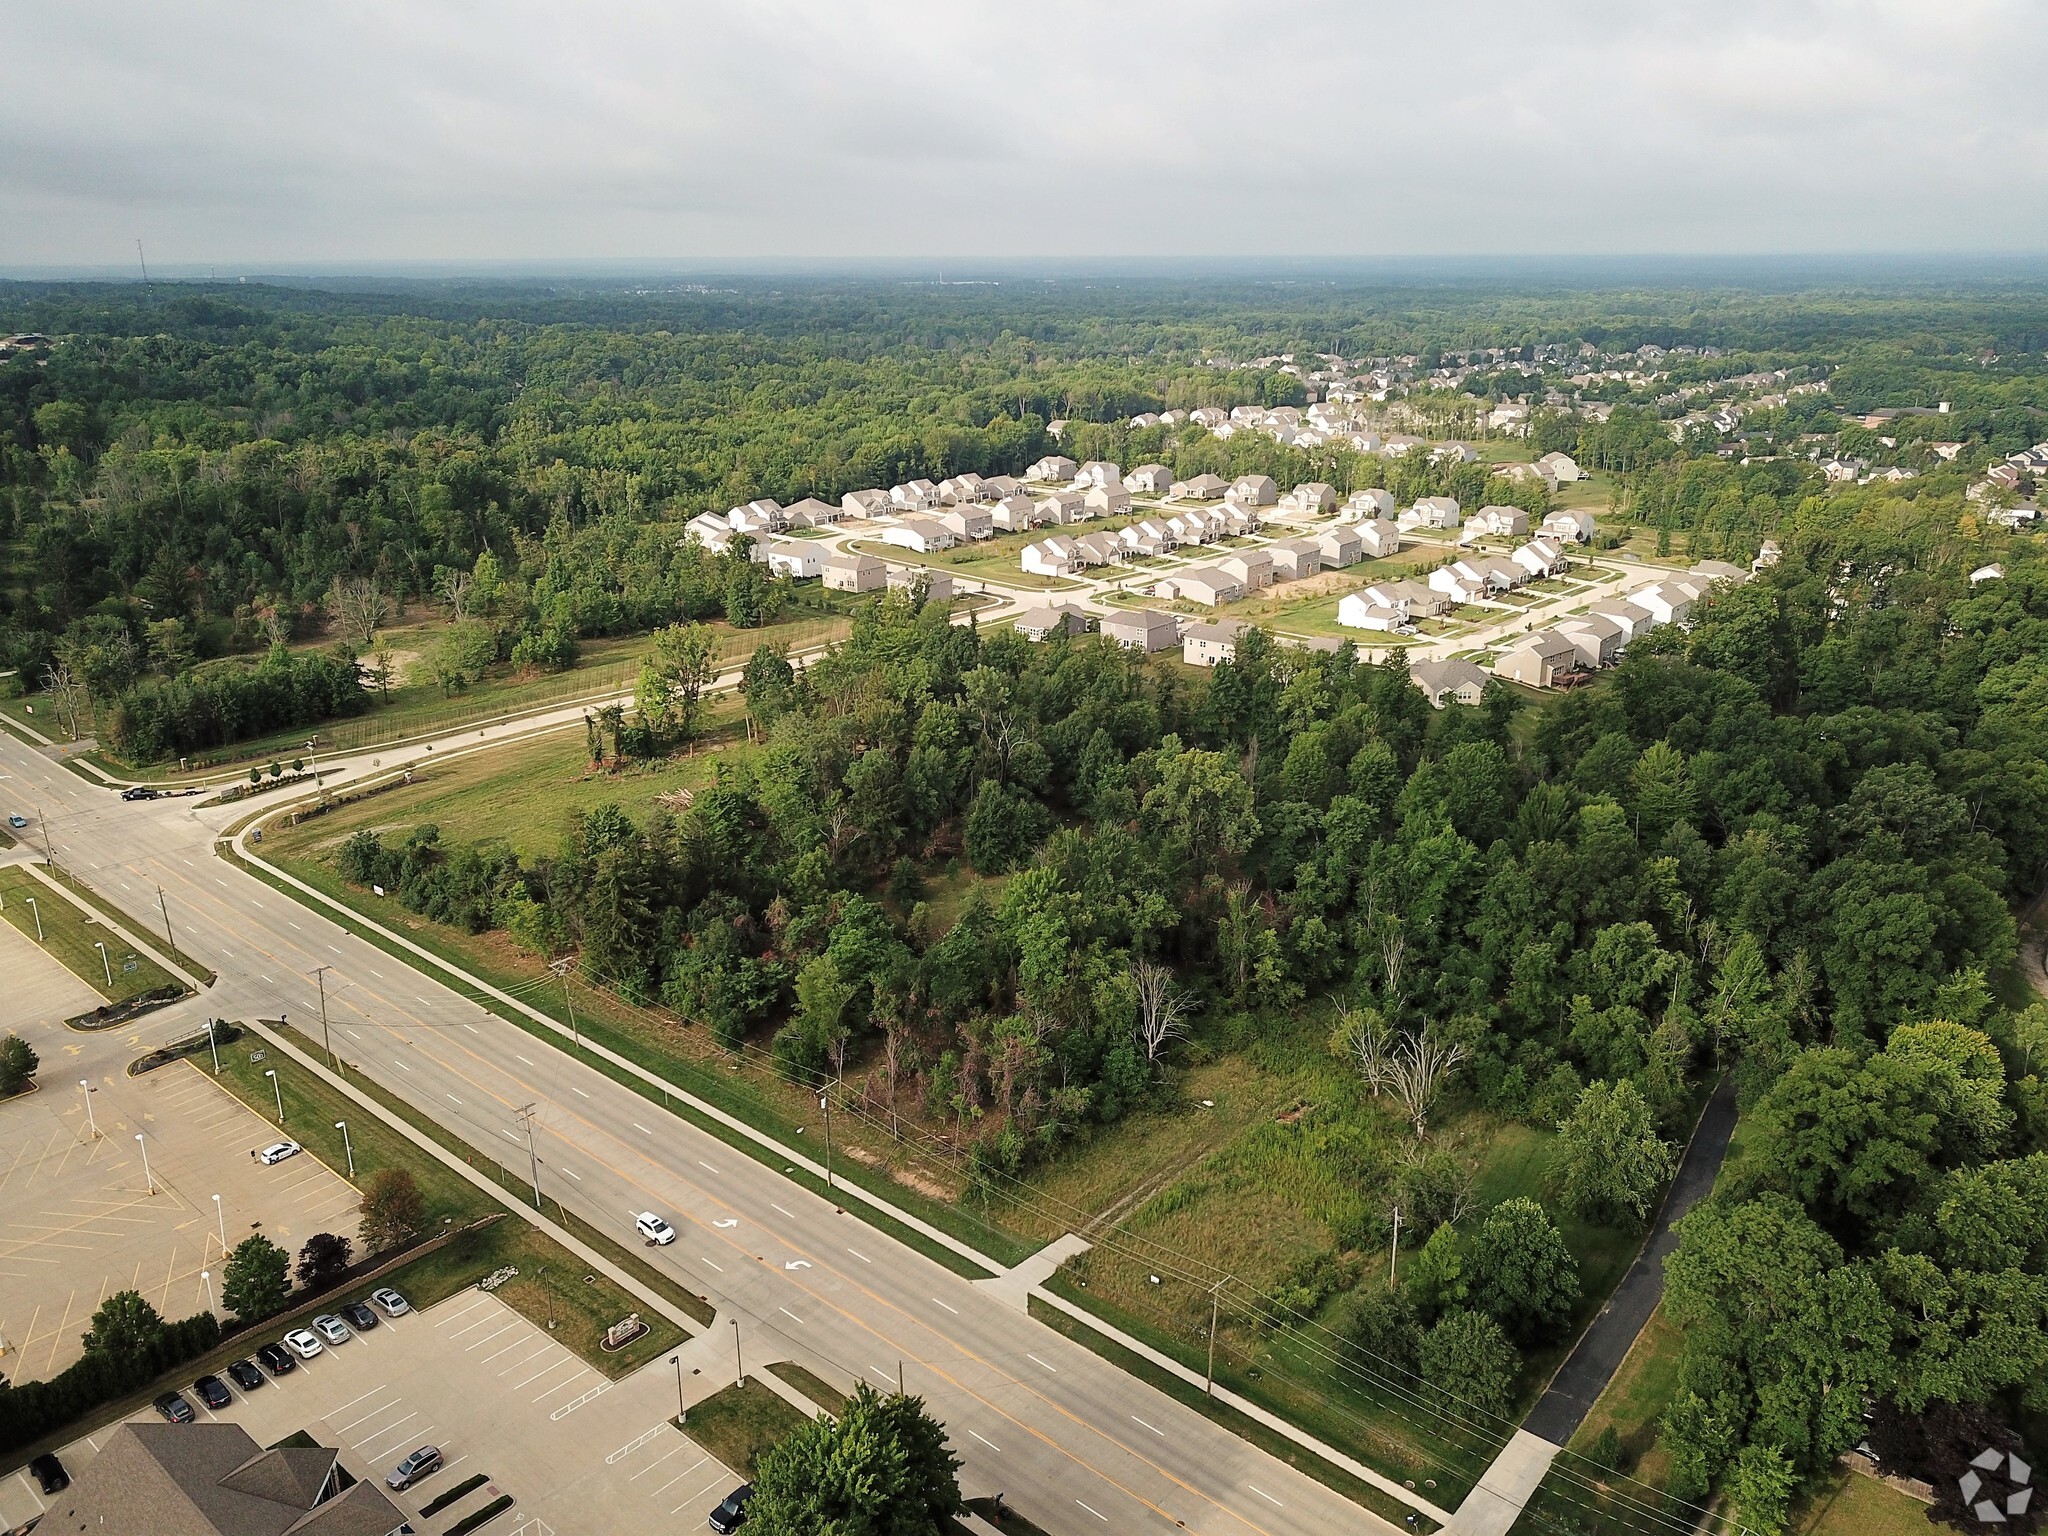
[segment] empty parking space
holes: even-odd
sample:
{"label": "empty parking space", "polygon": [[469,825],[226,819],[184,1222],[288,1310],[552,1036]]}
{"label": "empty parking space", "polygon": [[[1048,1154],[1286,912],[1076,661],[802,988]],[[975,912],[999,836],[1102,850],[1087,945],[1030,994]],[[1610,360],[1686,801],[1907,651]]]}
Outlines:
{"label": "empty parking space", "polygon": [[140,1291],[166,1317],[184,1317],[207,1306],[207,1272],[218,1295],[222,1252],[256,1231],[294,1252],[316,1231],[356,1234],[358,1192],[307,1153],[267,1167],[249,1155],[282,1134],[186,1062],[135,1078],[104,1071],[92,1082],[90,1116],[85,1091],[54,1062],[42,1072],[43,1091],[0,1108],[0,1328],[6,1373],[21,1380],[48,1378],[77,1358],[84,1325],[105,1295],[124,1289]]}
{"label": "empty parking space", "polygon": [[[193,1401],[202,1416],[235,1420],[266,1446],[302,1429],[339,1451],[351,1473],[381,1482],[397,1462],[424,1443],[443,1450],[442,1468],[393,1498],[409,1512],[477,1473],[519,1501],[507,1529],[528,1518],[543,1520],[560,1536],[606,1536],[622,1530],[692,1528],[739,1479],[670,1424],[677,1407],[676,1369],[664,1360],[614,1384],[495,1298],[472,1289],[422,1313],[385,1321],[251,1393],[235,1388],[235,1403],[214,1415]],[[16,1477],[0,1482],[0,1529],[36,1513],[36,1503]],[[439,1529],[490,1497],[481,1489],[417,1528]],[[94,1455],[93,1442],[83,1439],[61,1453],[72,1471]],[[693,1397],[710,1388],[691,1377]]]}

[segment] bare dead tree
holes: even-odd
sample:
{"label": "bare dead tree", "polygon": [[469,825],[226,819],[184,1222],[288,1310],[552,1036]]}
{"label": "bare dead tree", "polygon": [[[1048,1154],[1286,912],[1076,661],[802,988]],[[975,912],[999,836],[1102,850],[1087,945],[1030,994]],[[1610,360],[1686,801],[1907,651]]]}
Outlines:
{"label": "bare dead tree", "polygon": [[74,742],[78,740],[80,719],[88,701],[86,685],[65,659],[59,658],[46,669],[44,676],[45,689],[49,694],[60,725]]}
{"label": "bare dead tree", "polygon": [[473,583],[472,573],[458,569],[443,567],[436,573],[436,592],[450,610],[451,617],[459,621],[467,618]]}
{"label": "bare dead tree", "polygon": [[1137,1034],[1148,1062],[1156,1062],[1160,1054],[1171,1041],[1186,1035],[1189,998],[1174,984],[1172,973],[1167,967],[1148,960],[1136,963],[1131,970],[1139,1004]]}
{"label": "bare dead tree", "polygon": [[369,646],[376,632],[389,615],[389,602],[374,579],[364,577],[344,578],[337,574],[327,593],[325,601],[327,614],[347,639],[360,649]]}
{"label": "bare dead tree", "polygon": [[1386,978],[1386,995],[1390,1004],[1398,1004],[1401,997],[1400,985],[1405,966],[1406,934],[1398,914],[1391,914],[1381,929],[1381,955]]}
{"label": "bare dead tree", "polygon": [[267,643],[273,647],[287,643],[291,636],[291,625],[288,618],[279,606],[273,603],[266,603],[257,612]]}
{"label": "bare dead tree", "polygon": [[1428,1024],[1421,1029],[1404,1037],[1391,1055],[1392,1083],[1418,1138],[1427,1134],[1427,1117],[1449,1076],[1468,1055],[1464,1044],[1444,1042]]}
{"label": "bare dead tree", "polygon": [[1394,1085],[1393,1055],[1395,1032],[1382,1013],[1374,1008],[1354,1009],[1341,1005],[1338,1009],[1339,1024],[1332,1041],[1358,1070],[1369,1091],[1375,1098]]}

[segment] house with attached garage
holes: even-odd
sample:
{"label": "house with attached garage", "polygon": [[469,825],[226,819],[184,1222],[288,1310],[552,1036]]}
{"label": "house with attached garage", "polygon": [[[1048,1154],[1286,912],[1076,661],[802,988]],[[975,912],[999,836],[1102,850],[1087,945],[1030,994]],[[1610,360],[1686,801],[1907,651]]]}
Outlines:
{"label": "house with attached garage", "polygon": [[1137,430],[1142,430],[1157,426],[1161,423],[1160,414],[1151,412],[1141,412],[1131,418],[1127,424],[1130,429]]}
{"label": "house with attached garage", "polygon": [[1481,600],[1488,594],[1489,588],[1486,578],[1480,573],[1459,567],[1465,563],[1442,567],[1429,573],[1427,584],[1430,588],[1442,594],[1453,605],[1463,605]]}
{"label": "house with attached garage", "polygon": [[891,506],[899,512],[914,512],[936,508],[940,502],[938,487],[928,479],[921,478],[892,487],[889,493]]}
{"label": "house with attached garage", "polygon": [[697,514],[685,524],[685,538],[694,538],[711,553],[723,553],[733,536],[733,531],[727,520],[709,512]]}
{"label": "house with attached garage", "polygon": [[1278,501],[1277,486],[1270,476],[1259,474],[1248,474],[1239,477],[1231,483],[1225,498],[1242,506],[1253,508],[1276,505]]}
{"label": "house with attached garage", "polygon": [[1627,601],[1648,611],[1654,624],[1682,623],[1689,617],[1698,592],[1682,580],[1673,579],[1634,590],[1626,594]]}
{"label": "house with attached garage", "polygon": [[1580,468],[1570,456],[1561,452],[1550,452],[1535,460],[1535,469],[1552,486],[1576,482],[1583,477]]}
{"label": "house with attached garage", "polygon": [[1417,499],[1397,521],[1397,526],[1404,528],[1416,527],[1437,530],[1449,530],[1459,528],[1461,520],[1461,510],[1458,502],[1449,496],[1428,496]]}
{"label": "house with attached garage", "polygon": [[1202,407],[1189,411],[1188,421],[1210,429],[1223,424],[1229,420],[1228,412],[1216,407]]}
{"label": "house with attached garage", "polygon": [[1482,537],[1519,538],[1527,535],[1529,525],[1527,512],[1520,508],[1496,505],[1483,506],[1466,521],[1460,542],[1472,542]]}
{"label": "house with attached garage", "polygon": [[1035,642],[1041,642],[1056,634],[1079,636],[1088,632],[1089,617],[1082,609],[1066,604],[1028,608],[1013,620],[1013,628]]}
{"label": "house with attached garage", "polygon": [[1621,626],[1612,619],[1601,615],[1589,613],[1562,619],[1553,626],[1555,632],[1569,640],[1576,650],[1579,666],[1590,671],[1610,665],[1618,658],[1626,642]]}
{"label": "house with attached garage", "polygon": [[919,567],[897,567],[888,569],[887,586],[891,591],[922,592],[925,602],[945,604],[950,602],[954,595],[954,579],[950,573]]}
{"label": "house with attached garage", "polygon": [[1090,563],[1078,548],[1075,539],[1063,536],[1054,536],[1025,546],[1020,555],[1020,566],[1025,573],[1056,577],[1070,576]]}
{"label": "house with attached garage", "polygon": [[820,570],[824,586],[828,589],[853,593],[863,593],[881,590],[886,582],[888,567],[879,557],[862,554],[838,553],[827,556]]}
{"label": "house with attached garage", "polygon": [[1529,579],[1542,579],[1557,575],[1566,569],[1568,563],[1561,546],[1548,538],[1539,538],[1523,544],[1509,557],[1528,574]]}
{"label": "house with attached garage", "polygon": [[1228,484],[1217,475],[1205,473],[1183,481],[1176,482],[1171,486],[1169,496],[1176,501],[1211,501],[1221,499],[1228,489]]}
{"label": "house with attached garage", "polygon": [[1333,510],[1336,505],[1336,494],[1333,486],[1320,482],[1299,483],[1279,503],[1282,510],[1302,514],[1318,515]]}
{"label": "house with attached garage", "polygon": [[1043,525],[1057,526],[1087,520],[1092,514],[1083,492],[1061,489],[1042,498],[1036,504],[1037,521]]}
{"label": "house with attached garage", "polygon": [[1177,547],[1179,542],[1172,529],[1170,520],[1149,518],[1121,529],[1116,536],[1125,550],[1133,554],[1150,556],[1166,553]]}
{"label": "house with attached garage", "polygon": [[1246,592],[1255,592],[1269,587],[1274,580],[1275,560],[1267,549],[1250,549],[1230,552],[1214,562],[1218,568],[1237,578]]}
{"label": "house with attached garage", "polygon": [[1588,614],[1604,618],[1616,624],[1620,632],[1618,647],[1624,649],[1630,640],[1654,627],[1657,621],[1649,610],[1634,603],[1619,599],[1609,599],[1589,606]]}
{"label": "house with attached garage", "polygon": [[1489,679],[1487,674],[1475,664],[1465,660],[1447,659],[1414,662],[1410,669],[1411,680],[1435,708],[1441,709],[1451,700],[1472,706],[1480,703]]}
{"label": "house with attached garage", "polygon": [[1153,589],[1156,595],[1168,600],[1185,600],[1212,607],[1240,600],[1245,591],[1241,578],[1217,567],[1200,567],[1179,572],[1156,583]]}
{"label": "house with attached garage", "polygon": [[1136,467],[1123,480],[1123,487],[1132,493],[1164,496],[1171,490],[1173,482],[1172,472],[1163,464],[1151,463]]}
{"label": "house with attached garage", "polygon": [[879,536],[882,542],[922,553],[935,553],[954,548],[959,540],[953,530],[934,519],[921,517],[906,517],[897,524],[883,529]]}
{"label": "house with attached garage", "polygon": [[726,515],[727,524],[732,531],[746,533],[757,537],[779,529],[785,525],[784,511],[779,502],[772,499],[759,499],[742,506],[729,509]]}
{"label": "house with attached garage", "polygon": [[1037,509],[1028,497],[1014,493],[996,502],[989,510],[992,527],[1003,532],[1025,531],[1038,525],[1039,519]]}
{"label": "house with attached garage", "polygon": [[1340,601],[1337,613],[1337,623],[1346,627],[1385,632],[1395,631],[1409,622],[1402,610],[1371,600],[1363,592],[1345,595]]}
{"label": "house with attached garage", "polygon": [[1339,516],[1346,521],[1369,521],[1393,517],[1396,504],[1392,492],[1379,488],[1366,488],[1353,492]]}
{"label": "house with attached garage", "polygon": [[1066,484],[1073,480],[1079,468],[1075,460],[1059,455],[1048,455],[1030,465],[1025,472],[1025,478],[1031,482]]}
{"label": "house with attached garage", "polygon": [[825,551],[815,541],[786,539],[770,539],[764,543],[764,560],[772,574],[793,579],[806,579],[821,576]]}
{"label": "house with attached garage", "polygon": [[1572,641],[1554,631],[1544,630],[1525,635],[1503,652],[1494,663],[1494,673],[1534,687],[1546,688],[1554,685],[1558,677],[1579,668],[1578,651]]}
{"label": "house with attached garage", "polygon": [[1197,545],[1209,542],[1211,535],[1206,518],[1197,512],[1187,512],[1174,515],[1165,521],[1177,544],[1186,545]]}
{"label": "house with attached garage", "polygon": [[982,481],[982,501],[995,502],[1023,492],[1023,482],[1015,477],[1007,475],[995,475]]}
{"label": "house with attached garage", "polygon": [[1076,549],[1092,564],[1098,566],[1108,565],[1122,557],[1123,550],[1116,535],[1108,532],[1094,532],[1079,536],[1074,541]]}
{"label": "house with attached garage", "polygon": [[819,500],[813,497],[808,497],[783,510],[785,526],[794,529],[806,529],[830,526],[839,522],[843,514],[842,508]]}
{"label": "house with attached garage", "polygon": [[1131,506],[1131,493],[1119,483],[1094,486],[1085,491],[1084,500],[1092,516],[1113,516],[1127,513]]}
{"label": "house with attached garage", "polygon": [[1100,633],[1122,648],[1147,653],[1163,651],[1180,643],[1180,621],[1175,615],[1161,610],[1142,609],[1134,611],[1121,611],[1109,614],[1100,620]]}
{"label": "house with attached garage", "polygon": [[1364,588],[1362,594],[1369,602],[1393,608],[1409,619],[1438,616],[1446,612],[1452,603],[1448,595],[1422,582],[1411,579],[1400,579],[1374,583]]}
{"label": "house with attached garage", "polygon": [[981,500],[984,478],[979,474],[971,471],[940,481],[938,488],[941,503],[949,505]]}
{"label": "house with attached garage", "polygon": [[1252,626],[1236,620],[1190,622],[1181,632],[1183,660],[1192,665],[1213,667],[1221,662],[1234,660],[1238,639]]}
{"label": "house with attached garage", "polygon": [[1585,544],[1590,542],[1596,530],[1595,519],[1591,513],[1583,509],[1565,509],[1551,513],[1543,522],[1540,532],[1570,543]]}
{"label": "house with attached garage", "polygon": [[891,515],[891,504],[887,493],[876,488],[849,492],[842,496],[840,505],[843,516],[861,519],[870,519]]}
{"label": "house with attached garage", "polygon": [[1108,461],[1091,461],[1080,466],[1074,477],[1073,484],[1074,489],[1086,490],[1091,487],[1122,487],[1123,476],[1119,465]]}

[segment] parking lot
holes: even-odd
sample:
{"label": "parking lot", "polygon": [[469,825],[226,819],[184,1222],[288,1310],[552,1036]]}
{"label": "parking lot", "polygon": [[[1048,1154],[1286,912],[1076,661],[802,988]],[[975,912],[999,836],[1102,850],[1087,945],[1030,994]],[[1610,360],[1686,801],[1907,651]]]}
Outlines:
{"label": "parking lot", "polygon": [[[280,1138],[278,1129],[215,1085],[199,1067],[184,1061],[134,1079],[118,1068],[130,1054],[120,1042],[69,1034],[60,1028],[32,1040],[44,1057],[41,1092],[0,1106],[0,1371],[19,1380],[48,1378],[78,1358],[83,1327],[107,1293],[137,1289],[166,1317],[183,1317],[208,1306],[206,1271],[218,1297],[222,1252],[259,1230],[293,1253],[316,1231],[356,1235],[358,1194],[344,1178],[306,1153],[267,1168],[249,1153]],[[77,1069],[66,1070],[64,1047],[74,1042],[96,1054],[89,1117]]]}
{"label": "parking lot", "polygon": [[[670,1425],[677,1408],[676,1366],[660,1361],[614,1384],[494,1297],[470,1289],[423,1313],[388,1320],[249,1394],[235,1388],[234,1404],[213,1414],[187,1393],[201,1417],[239,1421],[260,1444],[270,1445],[301,1429],[338,1450],[351,1473],[380,1482],[400,1459],[424,1443],[441,1447],[445,1464],[413,1488],[393,1495],[423,1536],[433,1536],[504,1492],[519,1502],[486,1530],[573,1533],[601,1536],[628,1530],[700,1528],[705,1514],[739,1479]],[[25,1475],[0,1480],[0,1529],[33,1517],[43,1505]],[[430,1517],[418,1516],[421,1505],[479,1473],[491,1481]],[[74,1476],[97,1452],[90,1437],[60,1453]],[[687,1358],[682,1369],[693,1401],[723,1381],[690,1375]]]}
{"label": "parking lot", "polygon": [[11,925],[0,922],[0,966],[7,978],[6,1000],[0,1007],[0,1034],[17,1033],[32,1037],[39,1032],[31,1026],[61,1026],[63,1019],[97,1007],[104,999]]}

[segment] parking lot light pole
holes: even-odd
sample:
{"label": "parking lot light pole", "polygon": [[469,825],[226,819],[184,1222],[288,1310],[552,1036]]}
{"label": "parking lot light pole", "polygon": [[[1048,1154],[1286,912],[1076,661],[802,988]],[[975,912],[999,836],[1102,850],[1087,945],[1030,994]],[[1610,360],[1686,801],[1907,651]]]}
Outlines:
{"label": "parking lot light pole", "polygon": [[213,1312],[217,1311],[211,1279],[210,1272],[202,1270],[201,1275],[202,1280],[205,1284],[208,1298],[208,1311]]}
{"label": "parking lot light pole", "polygon": [[265,1075],[272,1080],[277,1103],[278,1121],[281,1126],[285,1123],[285,1113],[281,1095],[281,1086],[277,1072],[273,1069],[266,1069]]}
{"label": "parking lot light pole", "polygon": [[336,1121],[334,1127],[342,1132],[344,1140],[345,1152],[347,1160],[348,1177],[352,1183],[356,1175],[353,1163],[352,1145],[345,1121]]}
{"label": "parking lot light pole", "polygon": [[44,933],[40,918],[39,908],[34,897],[24,897],[31,909],[36,925],[38,943],[44,942]]}
{"label": "parking lot light pole", "polygon": [[735,1339],[735,1349],[736,1371],[739,1384],[744,1385],[745,1379],[741,1349],[740,1323],[736,1317],[732,1322]]}
{"label": "parking lot light pole", "polygon": [[143,1134],[138,1132],[134,1137],[141,1149],[141,1153],[149,1194],[153,1196],[156,1192],[147,1154],[146,1144]]}
{"label": "parking lot light pole", "polygon": [[217,1220],[222,1251],[225,1257],[228,1250],[224,1224],[224,1209],[222,1203],[222,1197],[216,1193],[212,1197],[213,1202],[216,1206]]}
{"label": "parking lot light pole", "polygon": [[91,1086],[89,1080],[81,1079],[79,1084],[84,1096],[85,1107],[87,1112],[91,1139],[98,1139],[100,1135],[97,1129],[91,1098],[94,1091]]}
{"label": "parking lot light pole", "polygon": [[107,984],[110,990],[112,986],[110,961],[104,943],[96,941],[94,947],[101,953]]}
{"label": "parking lot light pole", "polygon": [[212,1054],[215,1076],[219,1075],[221,1070],[218,1056],[217,1041],[215,1030],[216,1020],[210,1015],[207,1020],[207,1030],[210,1050]]}
{"label": "parking lot light pole", "polygon": [[686,1408],[684,1398],[684,1386],[680,1358],[679,1354],[671,1357],[671,1363],[675,1365],[678,1391],[678,1410],[677,1421],[679,1425],[686,1421]]}

